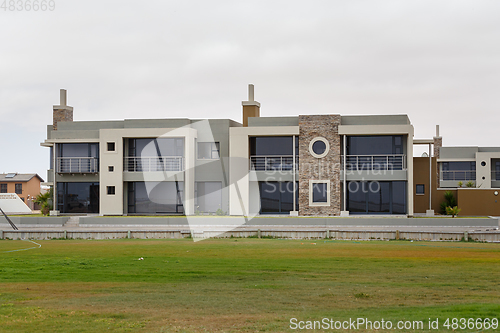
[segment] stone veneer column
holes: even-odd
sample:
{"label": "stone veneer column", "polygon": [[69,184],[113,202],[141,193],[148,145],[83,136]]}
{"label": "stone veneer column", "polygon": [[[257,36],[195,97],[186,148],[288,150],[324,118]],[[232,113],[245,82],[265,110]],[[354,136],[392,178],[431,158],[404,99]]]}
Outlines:
{"label": "stone veneer column", "polygon": [[66,90],[62,89],[60,91],[60,105],[54,105],[53,108],[53,130],[57,130],[57,125],[60,121],[61,122],[73,121],[73,107],[67,105],[67,99]]}
{"label": "stone veneer column", "polygon": [[434,148],[434,152],[433,153],[436,158],[440,158],[440,149],[442,146],[442,137],[434,137],[433,139],[434,143],[433,144]]}
{"label": "stone veneer column", "polygon": [[[341,204],[340,183],[340,159],[341,155],[340,144],[341,140],[338,132],[338,128],[341,119],[341,115],[299,115],[299,122],[299,215],[304,216],[336,216],[340,215]],[[309,206],[309,180],[330,180],[330,206]],[[309,151],[310,141],[317,137],[322,137],[328,140],[330,147],[328,154],[324,157],[319,159],[311,155]]]}

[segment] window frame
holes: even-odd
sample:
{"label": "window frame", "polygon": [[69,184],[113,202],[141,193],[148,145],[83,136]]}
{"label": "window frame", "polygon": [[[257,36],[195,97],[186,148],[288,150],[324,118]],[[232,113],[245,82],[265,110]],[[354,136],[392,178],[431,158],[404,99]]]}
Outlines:
{"label": "window frame", "polygon": [[[309,206],[312,207],[326,207],[331,206],[331,195],[330,180],[309,180]],[[314,184],[326,184],[327,194],[327,201],[325,202],[314,202],[313,199],[313,188]]]}
{"label": "window frame", "polygon": [[[425,195],[425,184],[416,184],[415,187],[415,194],[418,195]],[[423,188],[423,192],[419,193],[418,188],[419,190],[419,186],[421,186]]]}
{"label": "window frame", "polygon": [[[220,143],[219,141],[215,141],[213,142],[197,142],[196,147],[196,159],[199,160],[219,160],[220,158]],[[200,152],[199,145],[202,144],[211,144],[210,151],[210,158],[200,158]],[[215,151],[217,153],[217,157],[213,159],[213,155]],[[214,151],[214,147],[215,145],[215,149]]]}
{"label": "window frame", "polygon": [[[0,184],[0,193],[8,193],[8,185],[7,183],[4,183]],[[6,190],[3,190],[4,189]]]}
{"label": "window frame", "polygon": [[116,187],[114,186],[106,186],[106,191],[107,195],[116,195]]}
{"label": "window frame", "polygon": [[[106,152],[108,152],[115,153],[116,151],[116,142],[110,141],[106,143]],[[110,145],[112,145],[113,150],[110,150]]]}
{"label": "window frame", "polygon": [[[23,186],[22,185],[24,184],[20,183],[15,183],[15,194],[22,194],[23,190]],[[20,190],[18,190],[18,186],[20,186]]]}

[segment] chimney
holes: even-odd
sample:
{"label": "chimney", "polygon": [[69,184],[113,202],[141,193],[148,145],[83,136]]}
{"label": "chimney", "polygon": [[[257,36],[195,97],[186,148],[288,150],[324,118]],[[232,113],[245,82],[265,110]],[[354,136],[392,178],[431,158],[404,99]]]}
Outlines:
{"label": "chimney", "polygon": [[433,138],[434,144],[433,143],[434,149],[434,157],[438,158],[439,160],[440,156],[440,149],[442,146],[442,138],[439,134],[439,125],[436,125],[436,136]]}
{"label": "chimney", "polygon": [[260,117],[260,103],[254,100],[254,85],[249,83],[248,88],[248,101],[244,101],[242,102],[243,110],[243,125],[244,127],[248,127],[248,118],[251,117]]}
{"label": "chimney", "polygon": [[73,121],[73,107],[67,105],[67,91],[64,89],[60,89],[60,105],[54,105],[53,108],[53,130],[57,130],[57,124],[60,122]]}

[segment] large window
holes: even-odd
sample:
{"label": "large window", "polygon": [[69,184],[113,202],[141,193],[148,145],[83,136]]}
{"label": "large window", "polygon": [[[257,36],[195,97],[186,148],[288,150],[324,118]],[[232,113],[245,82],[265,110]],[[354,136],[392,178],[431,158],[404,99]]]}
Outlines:
{"label": "large window", "polygon": [[[273,136],[271,137],[250,137],[250,155],[255,156],[268,156],[285,155],[292,156],[294,148],[293,145],[293,136]],[[298,149],[299,143],[298,136],[295,139],[295,147],[296,157],[299,154]]]}
{"label": "large window", "polygon": [[[259,182],[259,187],[261,202],[261,214],[281,214],[279,213],[287,214],[291,211],[293,211],[293,182]],[[296,203],[295,210],[298,211],[298,182],[296,182]]]}
{"label": "large window", "polygon": [[198,159],[219,159],[220,153],[220,146],[219,142],[198,142]]}
{"label": "large window", "polygon": [[128,213],[135,214],[183,214],[184,212],[183,204],[184,196],[184,182],[130,182],[128,185]]}
{"label": "large window", "polygon": [[347,210],[351,213],[356,214],[406,214],[406,182],[402,181],[386,182],[374,182],[348,182],[347,203]]}
{"label": "large window", "polygon": [[295,163],[298,164],[299,151],[298,153],[299,140],[297,136],[295,139],[295,149],[293,145],[293,136],[280,136],[278,137],[250,137],[250,150],[251,166],[253,170],[264,171],[292,171],[294,162],[293,160],[294,148],[296,157]]}
{"label": "large window", "polygon": [[196,182],[195,192],[195,205],[196,211],[203,213],[215,213],[218,209],[222,209],[222,182]]}
{"label": "large window", "polygon": [[99,147],[98,143],[64,143],[62,144],[57,144],[58,149],[57,160],[57,172],[68,173],[91,173],[98,172],[99,168],[98,157],[99,159]]}
{"label": "large window", "polygon": [[129,139],[129,144],[128,153],[130,157],[151,157],[162,156],[166,157],[169,156],[184,157],[184,138],[141,138],[139,139]]}
{"label": "large window", "polygon": [[63,213],[99,213],[99,183],[83,182],[77,182],[73,183],[65,182],[61,182],[57,184],[58,210]]}
{"label": "large window", "polygon": [[397,155],[404,154],[403,145],[403,136],[347,136],[347,155]]}
{"label": "large window", "polygon": [[151,138],[149,139],[128,139],[128,156],[125,156],[125,163],[124,170],[130,172],[142,172],[175,171],[180,171],[184,170],[184,138]]}
{"label": "large window", "polygon": [[0,193],[7,193],[7,184],[0,184]]}
{"label": "large window", "polygon": [[441,171],[441,180],[457,181],[472,180],[476,180],[476,161],[470,161],[468,162],[442,162],[441,165],[442,170]]}
{"label": "large window", "polygon": [[23,190],[22,187],[22,183],[16,183],[15,186],[15,193],[18,194],[22,194]]}

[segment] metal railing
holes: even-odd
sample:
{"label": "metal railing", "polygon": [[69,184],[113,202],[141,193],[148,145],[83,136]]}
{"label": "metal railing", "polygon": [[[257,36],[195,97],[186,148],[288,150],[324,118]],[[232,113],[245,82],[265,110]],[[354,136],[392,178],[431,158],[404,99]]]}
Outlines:
{"label": "metal railing", "polygon": [[[354,171],[375,170],[407,170],[406,159],[406,155],[346,155],[346,170]],[[343,156],[341,156],[341,163],[343,163]]]}
{"label": "metal railing", "polygon": [[147,172],[170,171],[184,171],[184,158],[180,156],[156,156],[154,157],[124,157],[124,171],[133,172]]}
{"label": "metal railing", "polygon": [[57,160],[57,173],[97,173],[99,170],[99,159],[94,157],[58,157]]}
{"label": "metal railing", "polygon": [[476,171],[474,170],[452,171],[444,170],[440,172],[440,180],[443,181],[467,181],[471,180],[475,181],[476,179]]}
{"label": "metal railing", "polygon": [[[258,156],[250,156],[250,169],[257,171],[293,171],[293,155],[273,156],[269,155],[265,156],[260,155]],[[295,159],[296,170],[298,171],[299,159],[297,155]]]}
{"label": "metal railing", "polygon": [[491,180],[494,181],[500,181],[500,171],[492,171],[491,174]]}

